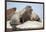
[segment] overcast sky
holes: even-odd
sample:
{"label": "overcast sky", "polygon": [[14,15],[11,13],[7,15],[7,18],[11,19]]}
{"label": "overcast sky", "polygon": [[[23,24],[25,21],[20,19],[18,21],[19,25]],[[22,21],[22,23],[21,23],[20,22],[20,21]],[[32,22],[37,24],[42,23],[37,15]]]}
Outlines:
{"label": "overcast sky", "polygon": [[39,15],[42,20],[43,16],[43,4],[39,4],[33,3],[24,3],[12,2],[7,2],[7,9],[16,7],[18,11],[22,9],[27,6],[32,6],[33,11]]}

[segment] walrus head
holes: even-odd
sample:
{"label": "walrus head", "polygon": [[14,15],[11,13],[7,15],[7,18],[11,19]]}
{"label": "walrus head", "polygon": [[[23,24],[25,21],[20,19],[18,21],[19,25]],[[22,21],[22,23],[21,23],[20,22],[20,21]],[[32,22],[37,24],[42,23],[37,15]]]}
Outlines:
{"label": "walrus head", "polygon": [[29,20],[30,20],[31,15],[32,11],[32,7],[30,6],[26,6],[25,9],[25,11],[20,19],[20,22],[23,23]]}

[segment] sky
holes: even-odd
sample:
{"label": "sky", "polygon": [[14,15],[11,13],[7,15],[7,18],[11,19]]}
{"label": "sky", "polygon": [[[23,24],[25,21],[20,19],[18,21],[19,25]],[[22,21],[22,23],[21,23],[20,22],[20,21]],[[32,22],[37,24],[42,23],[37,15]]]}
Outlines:
{"label": "sky", "polygon": [[33,11],[38,14],[41,19],[43,18],[43,4],[39,4],[33,3],[25,3],[13,2],[7,2],[7,9],[14,8],[16,7],[18,11],[22,9],[27,6],[32,6]]}

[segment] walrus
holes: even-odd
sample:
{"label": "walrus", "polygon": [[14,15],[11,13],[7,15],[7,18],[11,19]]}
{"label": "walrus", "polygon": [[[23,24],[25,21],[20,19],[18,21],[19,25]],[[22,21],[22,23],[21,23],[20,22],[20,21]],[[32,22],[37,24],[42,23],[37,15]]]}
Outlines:
{"label": "walrus", "polygon": [[11,17],[15,14],[16,8],[9,8],[11,9],[7,9],[6,12],[7,21],[11,19]]}
{"label": "walrus", "polygon": [[16,13],[12,16],[11,21],[10,23],[13,28],[14,31],[16,29],[16,25],[18,25],[22,24],[27,21],[36,21],[40,22],[40,17],[36,14],[34,13],[32,7],[31,6],[27,6],[19,12]]}
{"label": "walrus", "polygon": [[25,11],[20,19],[20,22],[23,23],[30,20],[31,21],[40,21],[40,19],[38,15],[34,13],[32,7],[31,6],[27,6],[26,8],[25,6]]}

